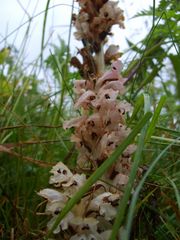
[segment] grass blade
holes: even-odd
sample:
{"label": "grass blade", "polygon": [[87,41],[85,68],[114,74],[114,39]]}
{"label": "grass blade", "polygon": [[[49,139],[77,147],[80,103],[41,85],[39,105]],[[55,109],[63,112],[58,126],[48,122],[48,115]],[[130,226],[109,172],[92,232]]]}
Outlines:
{"label": "grass blade", "polygon": [[155,129],[157,121],[158,121],[158,118],[160,114],[162,108],[166,100],[166,97],[164,96],[163,95],[160,99],[160,100],[157,107],[155,111],[151,122],[148,129],[146,140],[147,142],[151,137],[151,136],[153,133]]}
{"label": "grass blade", "polygon": [[47,18],[48,12],[50,1],[51,0],[47,0],[47,4],[46,5],[44,17],[43,26],[42,34],[41,47],[41,63],[42,65],[43,55],[44,45],[45,33]]}
{"label": "grass blade", "polygon": [[[147,124],[146,124],[141,131],[141,133],[139,139],[138,144],[135,155],[134,160],[130,174],[128,183],[125,190],[124,194],[122,198],[119,202],[118,210],[117,213],[110,238],[110,240],[114,240],[118,234],[120,228],[124,218],[126,209],[128,204],[129,199],[131,194],[134,183],[138,169],[139,164],[142,157],[142,153],[144,148],[145,140],[147,129]],[[144,94],[144,113],[149,112],[150,108],[150,99],[148,94]]]}
{"label": "grass blade", "polygon": [[179,192],[177,187],[175,183],[174,184],[174,180],[173,182],[168,176],[168,179],[172,186],[174,190],[177,201],[178,208],[180,211],[180,192]]}

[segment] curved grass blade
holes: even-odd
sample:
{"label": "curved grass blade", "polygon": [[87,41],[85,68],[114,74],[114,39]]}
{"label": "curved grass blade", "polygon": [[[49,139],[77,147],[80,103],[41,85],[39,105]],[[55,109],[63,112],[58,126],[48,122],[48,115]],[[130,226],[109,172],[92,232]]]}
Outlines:
{"label": "curved grass blade", "polygon": [[43,28],[42,33],[41,48],[41,63],[42,65],[43,55],[44,45],[45,33],[47,18],[49,6],[51,0],[47,0],[45,11],[44,15]]}
{"label": "curved grass blade", "polygon": [[176,185],[173,180],[171,180],[168,176],[168,179],[172,186],[174,190],[177,201],[178,208],[180,211],[180,193]]}
{"label": "curved grass blade", "polygon": [[166,96],[162,96],[160,99],[160,100],[157,107],[155,111],[151,122],[148,129],[146,140],[147,141],[150,139],[155,129],[157,121],[158,121],[158,118],[160,114],[162,108],[166,100]]}
{"label": "curved grass blade", "polygon": [[131,117],[129,121],[128,120],[128,124],[131,124],[136,117],[138,112],[140,111],[143,106],[144,102],[144,100],[143,95],[140,95],[137,99],[135,105],[134,104],[134,109]]}
{"label": "curved grass blade", "polygon": [[154,67],[154,68],[150,74],[142,81],[139,87],[136,91],[133,96],[133,98],[135,98],[141,89],[148,84],[152,82],[159,72],[162,66],[158,67]]}
{"label": "curved grass blade", "polygon": [[[132,190],[137,173],[139,164],[141,160],[142,156],[143,148],[144,150],[145,139],[147,131],[147,122],[142,129],[141,132],[139,139],[138,144],[135,155],[132,167],[129,178],[127,186],[126,186],[124,194],[122,198],[119,202],[118,210],[111,234],[110,239],[108,240],[114,240],[118,234],[120,228],[124,219],[125,215],[125,213]],[[145,113],[150,111],[150,98],[148,94],[144,94],[144,111]]]}
{"label": "curved grass blade", "polygon": [[155,15],[156,7],[156,0],[153,0],[153,15],[152,26],[156,25],[155,24],[155,17],[156,13]]}

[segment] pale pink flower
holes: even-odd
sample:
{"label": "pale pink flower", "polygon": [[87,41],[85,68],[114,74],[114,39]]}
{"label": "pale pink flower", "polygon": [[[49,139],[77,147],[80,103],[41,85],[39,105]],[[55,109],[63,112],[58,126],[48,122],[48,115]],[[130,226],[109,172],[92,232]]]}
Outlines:
{"label": "pale pink flower", "polygon": [[107,221],[114,219],[117,213],[117,209],[113,206],[113,203],[117,201],[119,198],[119,194],[113,194],[109,192],[104,192],[95,198],[91,201],[89,206],[89,210],[99,212],[99,214],[104,216],[105,220],[109,220]]}
{"label": "pale pink flower", "polygon": [[86,178],[85,174],[74,174],[72,178],[71,177],[70,181],[64,184],[63,185],[63,186],[66,196],[71,197],[78,191],[81,186],[83,186],[84,182],[85,184]]}
{"label": "pale pink flower", "polygon": [[101,88],[99,91],[98,98],[100,101],[103,100],[107,101],[116,100],[116,99],[118,95],[118,91],[111,89],[105,89]]}
{"label": "pale pink flower", "polygon": [[76,17],[75,26],[77,30],[78,31],[74,33],[75,36],[77,40],[80,40],[84,38],[84,35],[88,33],[89,31],[89,23],[88,25],[89,15],[87,13],[83,12],[82,13],[77,15]]}
{"label": "pale pink flower", "polygon": [[84,80],[76,80],[74,84],[74,92],[79,95],[82,95],[85,91],[89,90],[93,90],[94,85],[92,81]]}
{"label": "pale pink flower", "polygon": [[[55,234],[56,234],[62,231],[63,230],[67,230],[70,224],[72,219],[73,219],[74,216],[70,211],[63,219],[59,225],[53,232]],[[53,216],[49,222],[47,224],[48,229],[51,229],[55,222],[57,218],[57,216]]]}
{"label": "pale pink flower", "polygon": [[99,234],[98,232],[89,233],[77,234],[71,237],[70,240],[108,240],[110,236],[111,232],[111,230],[106,230],[108,231],[105,231]]}
{"label": "pale pink flower", "polygon": [[123,82],[124,81],[118,80],[114,81],[105,81],[107,82],[103,85],[102,89],[111,89],[115,91],[118,91],[121,95],[125,93],[125,88]]}
{"label": "pale pink flower", "polygon": [[78,128],[82,126],[86,120],[88,118],[86,117],[88,116],[84,115],[83,116],[71,119],[72,120],[66,121],[64,122],[63,127],[65,129],[71,128],[74,127]]}
{"label": "pale pink flower", "polygon": [[103,240],[103,239],[96,236],[100,234],[97,233],[97,234],[88,233],[85,233],[81,234],[76,234],[69,239],[72,240]]}
{"label": "pale pink flower", "polygon": [[[103,122],[107,128],[107,129],[116,129],[116,130],[120,128],[117,128],[120,123],[123,124],[124,122],[123,113],[122,115],[122,110],[119,108],[118,107],[116,102],[112,103],[112,102],[108,103],[107,103],[106,107],[100,109],[100,111],[103,117]],[[112,125],[114,125],[114,128],[113,127]],[[104,112],[104,116],[103,114]],[[106,112],[106,116],[105,114]]]}
{"label": "pale pink flower", "polygon": [[49,182],[50,184],[54,184],[55,187],[59,187],[66,183],[71,179],[73,175],[66,165],[65,165],[61,162],[58,163],[54,166],[53,167],[51,171],[49,172],[53,174],[50,178]]}
{"label": "pale pink flower", "polygon": [[84,228],[88,230],[90,232],[96,232],[97,230],[97,225],[99,221],[96,219],[92,217],[85,218],[81,217],[74,217],[71,222],[71,225],[73,228],[78,234],[79,231],[79,233],[83,232],[83,230]]}
{"label": "pale pink flower", "polygon": [[93,107],[98,109],[100,112],[101,115],[104,108],[105,109],[106,109],[110,107],[110,105],[114,105],[116,99],[118,95],[118,91],[116,91],[112,89],[101,89],[99,92],[99,93],[96,99],[91,102],[91,103]]}
{"label": "pale pink flower", "polygon": [[117,61],[120,56],[120,54],[118,50],[119,50],[119,46],[117,45],[112,44],[112,45],[109,46],[107,50],[106,50],[104,55],[105,63],[107,64],[111,63],[112,60]]}
{"label": "pale pink flower", "polygon": [[97,147],[97,151],[95,152],[99,154],[98,158],[107,158],[112,152],[116,147],[119,141],[120,141],[118,137],[117,139],[115,132],[110,132],[112,133],[107,133],[103,135],[100,141],[98,146]]}
{"label": "pale pink flower", "polygon": [[59,214],[62,209],[63,209],[65,205],[68,200],[67,196],[65,200],[64,198],[64,201],[61,200],[53,202],[47,202],[45,212],[47,215],[55,215]]}
{"label": "pale pink flower", "polygon": [[118,188],[122,186],[125,186],[128,182],[129,177],[127,175],[120,173],[118,174],[117,174],[113,180],[113,186],[116,186]]}
{"label": "pale pink flower", "polygon": [[80,94],[80,95],[84,93],[86,90],[86,80],[76,80],[74,84],[74,91],[76,94]]}
{"label": "pale pink flower", "polygon": [[122,28],[124,28],[124,22],[123,24],[124,19],[123,12],[117,5],[118,5],[118,2],[109,1],[105,3],[100,10],[100,16],[105,18],[109,20],[111,25],[116,24],[117,24]]}
{"label": "pale pink flower", "polygon": [[119,110],[120,110],[123,115],[127,112],[132,112],[133,108],[132,105],[125,101],[120,101],[122,102],[119,102],[117,106]]}
{"label": "pale pink flower", "polygon": [[67,200],[67,198],[60,192],[56,190],[48,188],[47,188],[45,189],[44,189],[38,192],[37,194],[45,198],[50,202],[63,201],[63,202]]}
{"label": "pale pink flower", "polygon": [[136,150],[137,146],[134,144],[130,144],[132,145],[129,145],[123,153],[123,157],[130,157]]}
{"label": "pale pink flower", "polygon": [[96,87],[99,88],[107,81],[111,81],[118,80],[118,79],[122,81],[123,84],[123,79],[121,78],[120,73],[122,69],[123,66],[122,65],[121,61],[118,60],[118,61],[113,62],[111,66],[111,70],[108,71],[103,74],[102,77],[100,77],[97,81]]}
{"label": "pale pink flower", "polygon": [[65,205],[68,200],[68,198],[64,193],[51,189],[43,189],[37,194],[47,199],[48,201],[46,205],[46,208],[45,213],[48,215],[52,215],[54,216],[58,214],[62,209]]}
{"label": "pale pink flower", "polygon": [[103,134],[104,130],[103,132],[103,122],[102,117],[98,112],[96,113],[95,113],[88,117],[88,119],[87,119],[85,124],[86,126],[86,130],[88,133],[92,138],[92,140],[96,141],[96,139],[97,139],[95,135],[96,133],[97,137]]}
{"label": "pale pink flower", "polygon": [[131,168],[131,159],[129,158],[120,157],[119,161],[116,162],[114,169],[115,171],[126,175],[129,175]]}
{"label": "pale pink flower", "polygon": [[104,240],[109,240],[111,234],[111,230],[107,230],[103,232],[99,235],[101,235],[101,239]]}
{"label": "pale pink flower", "polygon": [[83,107],[84,109],[88,109],[92,100],[94,100],[96,97],[95,93],[93,91],[89,90],[87,91],[80,96],[75,105],[74,105],[76,109],[80,107]]}

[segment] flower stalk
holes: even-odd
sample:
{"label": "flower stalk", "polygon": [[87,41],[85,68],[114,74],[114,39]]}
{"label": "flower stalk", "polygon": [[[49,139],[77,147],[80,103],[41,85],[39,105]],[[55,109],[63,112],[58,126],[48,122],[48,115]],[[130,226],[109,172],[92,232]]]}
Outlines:
{"label": "flower stalk", "polygon": [[[123,12],[118,6],[117,2],[105,0],[77,0],[80,7],[79,13],[73,15],[73,23],[76,29],[75,35],[76,39],[82,41],[83,47],[77,52],[80,56],[81,60],[75,55],[71,60],[71,64],[78,69],[83,79],[74,81],[74,90],[76,97],[74,108],[80,110],[83,115],[64,122],[64,129],[73,128],[74,132],[71,137],[71,141],[75,143],[76,149],[78,150],[77,167],[73,172],[62,162],[57,163],[51,170],[51,176],[49,182],[55,189],[48,188],[41,190],[38,194],[48,200],[47,201],[45,213],[53,217],[48,223],[48,228],[53,230],[53,234],[59,234],[65,238],[71,240],[90,239],[106,239],[110,236],[114,220],[117,213],[118,202],[123,196],[124,189],[128,182],[131,169],[131,157],[137,147],[131,142],[140,129],[133,132],[126,126],[126,115],[131,112],[132,108],[128,102],[120,101],[119,98],[123,98],[126,90],[124,85],[126,81],[121,75],[122,64],[119,58],[118,46],[114,45],[107,46],[108,36],[112,35],[111,30],[113,25],[119,25],[120,28],[124,28],[124,19]],[[88,171],[94,173],[87,181],[85,173]],[[139,168],[138,175],[142,174]],[[105,72],[110,64],[110,69]]]}

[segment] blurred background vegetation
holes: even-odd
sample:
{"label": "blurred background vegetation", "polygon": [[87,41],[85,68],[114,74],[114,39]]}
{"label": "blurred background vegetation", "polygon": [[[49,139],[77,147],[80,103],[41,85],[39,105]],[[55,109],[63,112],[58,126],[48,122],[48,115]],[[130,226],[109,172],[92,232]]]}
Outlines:
{"label": "blurred background vegetation", "polygon": [[[74,167],[77,154],[69,138],[71,131],[63,131],[62,122],[76,114],[73,109],[73,81],[80,78],[79,73],[68,65],[71,57],[70,46],[59,37],[59,44],[47,46],[51,49],[48,57],[43,58],[44,45],[42,45],[42,51],[36,61],[25,65],[21,50],[17,49],[7,41],[0,52],[0,185],[0,239],[42,239],[46,228],[47,218],[42,214],[44,206],[40,204],[41,200],[35,192],[47,186],[51,166],[59,161],[63,161],[70,167]],[[135,18],[150,16],[152,20],[152,27],[146,37],[135,44],[131,40],[127,39],[129,47],[123,57],[125,67],[122,75],[128,78],[127,91],[125,99],[133,105],[135,110],[128,123],[131,128],[135,126],[143,111],[143,93],[150,96],[152,112],[157,112],[153,127],[153,131],[144,149],[144,155],[141,164],[145,172],[153,161],[168,144],[173,143],[146,181],[139,197],[134,218],[131,239],[156,239],[161,240],[179,239],[180,233],[180,195],[179,191],[180,187],[180,139],[180,124],[179,120],[180,109],[179,105],[180,99],[180,33],[178,23],[180,19],[180,0],[161,0],[158,6],[154,6],[148,10],[137,13]],[[50,74],[51,78],[50,85],[46,85],[46,79],[39,79],[39,71]],[[51,89],[47,95],[45,88]],[[44,31],[46,24],[46,16],[44,22]],[[27,71],[31,65],[31,72]],[[47,7],[45,14],[49,11]],[[23,44],[22,48],[27,47]]]}

